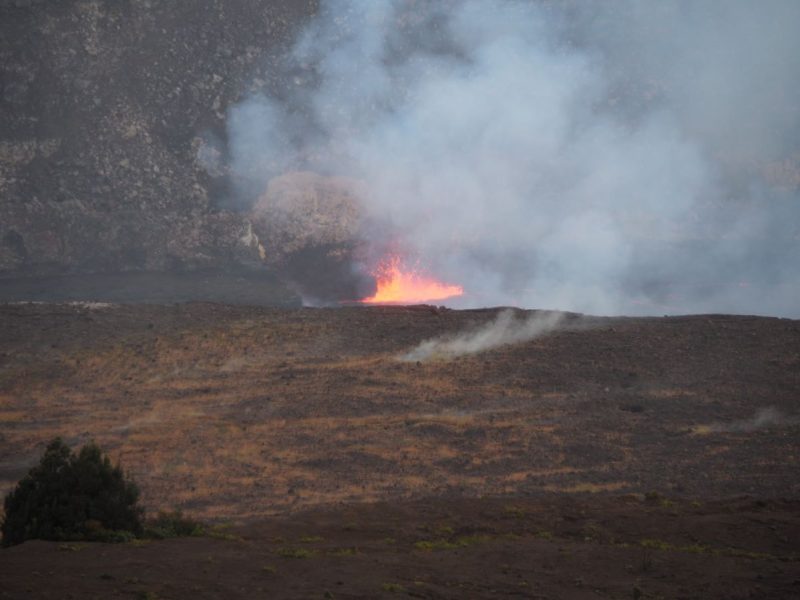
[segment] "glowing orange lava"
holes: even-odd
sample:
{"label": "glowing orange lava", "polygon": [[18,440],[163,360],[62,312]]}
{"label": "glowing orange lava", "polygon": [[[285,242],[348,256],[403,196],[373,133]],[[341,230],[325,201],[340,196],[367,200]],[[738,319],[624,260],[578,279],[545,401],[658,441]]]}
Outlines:
{"label": "glowing orange lava", "polygon": [[393,257],[382,263],[374,274],[377,282],[377,292],[372,296],[361,300],[362,303],[377,304],[404,304],[425,302],[463,295],[463,287],[456,285],[444,284],[425,276],[414,270],[404,270],[401,259]]}

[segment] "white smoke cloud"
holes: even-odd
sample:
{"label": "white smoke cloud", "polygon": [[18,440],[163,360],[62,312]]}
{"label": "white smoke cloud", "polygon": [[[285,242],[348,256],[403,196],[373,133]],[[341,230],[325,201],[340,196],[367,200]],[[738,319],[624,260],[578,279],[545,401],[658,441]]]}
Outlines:
{"label": "white smoke cloud", "polygon": [[501,311],[495,320],[473,330],[424,341],[420,345],[400,357],[400,360],[414,362],[414,361],[443,360],[455,358],[459,356],[478,353],[505,345],[530,341],[554,330],[564,318],[563,313],[552,312],[536,313],[525,318],[517,318],[512,310]]}
{"label": "white smoke cloud", "polygon": [[779,189],[764,181],[763,165],[795,156],[800,170],[800,3],[791,0],[757,3],[744,0],[636,2],[624,0],[602,3],[471,0],[425,3],[404,0],[328,0],[304,30],[286,64],[292,86],[281,98],[251,97],[230,111],[228,123],[234,170],[262,191],[268,178],[297,167],[358,178],[366,183],[364,245],[383,249],[388,235],[445,281],[462,284],[467,292],[456,306],[514,305],[611,314],[724,311],[800,316],[800,186]]}

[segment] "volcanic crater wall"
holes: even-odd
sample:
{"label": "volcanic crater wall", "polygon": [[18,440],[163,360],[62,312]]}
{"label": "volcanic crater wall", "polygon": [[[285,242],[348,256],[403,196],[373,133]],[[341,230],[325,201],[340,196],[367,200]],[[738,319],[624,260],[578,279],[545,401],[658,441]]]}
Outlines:
{"label": "volcanic crater wall", "polygon": [[293,38],[296,28],[317,9],[314,1],[273,2],[266,0],[199,0],[183,3],[134,0],[107,2],[97,0],[52,2],[7,0],[0,5],[0,274],[24,274],[141,269],[197,268],[260,263],[263,250],[246,214],[222,207],[228,191],[229,173],[207,169],[198,163],[205,137],[223,131],[227,107],[249,92],[261,90],[274,94],[284,83],[271,67]]}
{"label": "volcanic crater wall", "polygon": [[732,312],[796,316],[800,273],[800,80],[796,31],[800,10],[793,0],[775,0],[762,8],[744,0],[658,3],[518,0],[197,0],[189,3],[142,0],[0,0],[0,275],[220,269],[250,265],[282,275],[304,299],[351,300],[372,295],[375,267],[389,250],[437,278],[464,287],[462,307],[511,304],[605,314]]}

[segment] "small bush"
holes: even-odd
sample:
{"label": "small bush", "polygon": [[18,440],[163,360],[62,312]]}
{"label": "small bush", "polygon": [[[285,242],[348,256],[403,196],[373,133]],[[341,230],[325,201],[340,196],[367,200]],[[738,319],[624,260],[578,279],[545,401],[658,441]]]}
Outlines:
{"label": "small bush", "polygon": [[674,546],[664,541],[656,539],[643,539],[640,541],[640,545],[645,548],[651,549],[662,550],[670,550],[674,549]]}
{"label": "small bush", "polygon": [[157,517],[148,523],[145,529],[145,536],[157,539],[162,539],[178,537],[197,536],[204,535],[205,529],[201,523],[185,516],[178,510],[171,512],[160,512]]}
{"label": "small bush", "polygon": [[28,539],[126,541],[141,533],[143,510],[138,505],[139,491],[134,483],[126,479],[121,468],[113,465],[94,442],[86,445],[76,454],[58,438],[49,444],[39,464],[31,469],[4,501],[5,518],[0,526],[3,547],[21,543]]}

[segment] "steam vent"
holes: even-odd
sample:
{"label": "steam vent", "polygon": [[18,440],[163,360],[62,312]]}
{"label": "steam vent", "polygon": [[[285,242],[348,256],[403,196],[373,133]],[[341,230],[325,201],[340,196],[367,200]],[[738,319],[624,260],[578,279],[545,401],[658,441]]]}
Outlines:
{"label": "steam vent", "polygon": [[0,0],[0,536],[0,598],[295,599],[713,599],[800,598],[800,1],[662,0],[658,2],[547,0]]}

